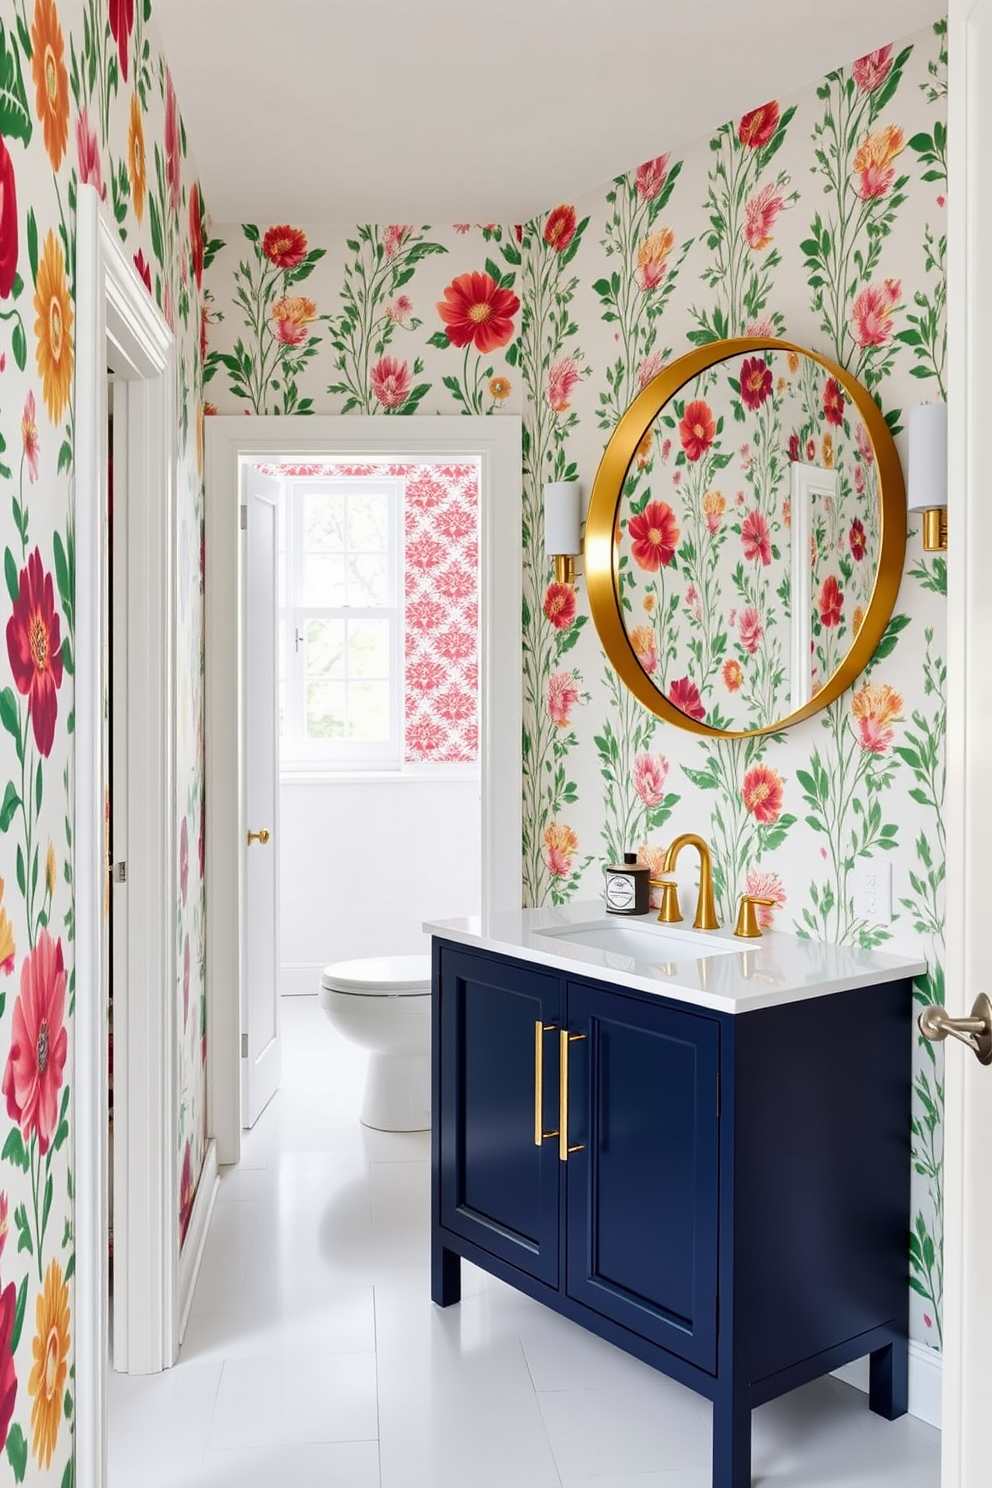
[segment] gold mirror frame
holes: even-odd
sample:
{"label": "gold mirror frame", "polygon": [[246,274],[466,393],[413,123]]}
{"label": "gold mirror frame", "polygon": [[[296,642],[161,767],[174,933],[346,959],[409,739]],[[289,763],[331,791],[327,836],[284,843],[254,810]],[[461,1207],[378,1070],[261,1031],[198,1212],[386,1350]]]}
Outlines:
{"label": "gold mirror frame", "polygon": [[[594,481],[585,529],[584,560],[591,613],[603,648],[627,688],[656,716],[697,734],[714,737],[741,738],[776,733],[818,713],[850,687],[869,662],[884,633],[897,599],[905,558],[907,518],[904,478],[892,435],[872,395],[835,361],[789,341],[768,337],[743,337],[710,343],[679,358],[650,381],[624,412],[605,450]],[[663,408],[691,379],[733,357],[760,351],[791,352],[811,359],[838,381],[860,414],[872,446],[878,473],[880,546],[874,584],[862,625],[844,660],[809,702],[780,720],[755,729],[736,731],[718,729],[681,712],[653,683],[636,658],[624,623],[618,590],[619,510],[627,475],[642,440]]]}

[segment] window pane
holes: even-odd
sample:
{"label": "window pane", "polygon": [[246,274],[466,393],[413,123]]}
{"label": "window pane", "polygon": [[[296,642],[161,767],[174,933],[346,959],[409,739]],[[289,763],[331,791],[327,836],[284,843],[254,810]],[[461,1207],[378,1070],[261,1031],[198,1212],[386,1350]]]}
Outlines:
{"label": "window pane", "polygon": [[389,622],[384,620],[363,620],[348,622],[348,672],[350,677],[365,679],[386,679],[389,675]]}
{"label": "window pane", "polygon": [[347,672],[346,657],[346,622],[342,620],[307,621],[307,634],[306,669],[308,677],[345,678]]}
{"label": "window pane", "polygon": [[345,572],[345,561],[344,555],[318,554],[307,552],[305,559],[303,606],[316,608],[341,606],[348,602]]}
{"label": "window pane", "polygon": [[304,547],[307,552],[340,552],[344,550],[345,512],[345,497],[343,493],[306,492],[304,503]]}
{"label": "window pane", "polygon": [[385,492],[353,492],[348,494],[348,545],[352,552],[384,552],[388,547],[389,515],[389,498]]}
{"label": "window pane", "polygon": [[387,555],[363,555],[351,555],[349,562],[347,603],[357,607],[376,607],[389,604],[391,600]]}
{"label": "window pane", "polygon": [[386,741],[389,737],[389,691],[387,682],[358,682],[349,687],[349,699],[348,738],[367,741]]}
{"label": "window pane", "polygon": [[307,705],[306,728],[307,736],[312,739],[339,739],[345,736],[345,712],[346,688],[343,682],[315,681],[307,684]]}

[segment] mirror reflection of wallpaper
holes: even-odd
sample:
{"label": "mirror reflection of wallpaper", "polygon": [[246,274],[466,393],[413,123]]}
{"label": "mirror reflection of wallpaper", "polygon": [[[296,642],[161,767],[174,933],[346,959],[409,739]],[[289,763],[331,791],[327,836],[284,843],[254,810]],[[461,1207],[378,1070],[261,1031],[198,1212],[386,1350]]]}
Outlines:
{"label": "mirror reflection of wallpaper", "polygon": [[821,688],[845,655],[870,599],[880,535],[875,457],[862,421],[834,377],[807,356],[759,348],[697,376],[665,405],[646,434],[628,472],[620,514],[619,579],[628,635],[640,665],[660,690],[687,715],[717,727],[746,730],[782,719]]}

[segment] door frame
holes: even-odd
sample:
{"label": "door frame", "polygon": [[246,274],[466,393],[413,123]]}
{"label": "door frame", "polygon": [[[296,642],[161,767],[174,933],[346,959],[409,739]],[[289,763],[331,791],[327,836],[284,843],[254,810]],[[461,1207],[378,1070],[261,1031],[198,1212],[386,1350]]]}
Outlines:
{"label": "door frame", "polygon": [[[206,422],[206,872],[208,1128],[216,1139],[218,1163],[236,1163],[240,1156],[240,968],[243,956],[240,920],[243,887],[244,832],[240,609],[240,463],[244,457],[268,463],[379,456],[394,462],[438,456],[479,458],[483,468],[480,503],[480,742],[482,785],[482,911],[518,909],[521,901],[522,685],[520,616],[522,601],[521,497],[522,421],[518,415],[417,417],[390,419],[356,416],[262,416],[252,417],[212,416]],[[402,892],[398,882],[386,892]]]}
{"label": "door frame", "polygon": [[93,187],[79,187],[77,207],[75,529],[76,662],[75,689],[75,1235],[76,1481],[99,1486],[106,1481],[106,1380],[109,1326],[108,1271],[108,1057],[104,923],[108,873],[104,811],[106,771],[102,745],[105,690],[103,632],[111,578],[105,540],[108,485],[107,366],[119,377],[115,416],[126,420],[126,468],[115,472],[115,504],[126,506],[127,687],[121,715],[126,719],[128,880],[118,901],[126,917],[128,956],[115,1039],[115,1307],[125,1313],[115,1332],[115,1366],[140,1374],[171,1365],[176,1354],[179,1208],[176,1109],[176,882],[173,724],[176,370],[174,339],[130,261]]}

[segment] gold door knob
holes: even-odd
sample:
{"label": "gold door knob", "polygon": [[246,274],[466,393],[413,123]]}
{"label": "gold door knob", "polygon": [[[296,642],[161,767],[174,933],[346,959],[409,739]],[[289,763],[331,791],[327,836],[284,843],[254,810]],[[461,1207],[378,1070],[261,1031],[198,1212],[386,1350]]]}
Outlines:
{"label": "gold door knob", "polygon": [[739,909],[734,935],[741,938],[759,938],[762,933],[755,910],[755,906],[762,906],[773,907],[776,903],[775,899],[748,895],[741,895]]}
{"label": "gold door knob", "polygon": [[985,994],[979,994],[974,1003],[970,1017],[951,1018],[943,1006],[937,1005],[927,1006],[920,1015],[918,1022],[921,1034],[930,1042],[941,1042],[949,1035],[962,1041],[972,1050],[983,1065],[992,1064],[992,1003]]}
{"label": "gold door knob", "polygon": [[257,841],[263,845],[269,843],[271,832],[267,829],[263,829],[257,832],[248,831],[247,836],[247,840],[249,847],[253,841]]}

